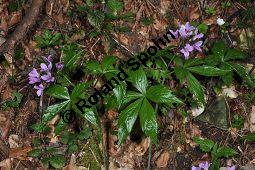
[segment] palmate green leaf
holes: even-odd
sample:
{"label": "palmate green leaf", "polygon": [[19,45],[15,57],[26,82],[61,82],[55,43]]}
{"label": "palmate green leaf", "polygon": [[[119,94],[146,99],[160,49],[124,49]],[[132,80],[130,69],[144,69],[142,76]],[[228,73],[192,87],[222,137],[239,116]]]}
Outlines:
{"label": "palmate green leaf", "polygon": [[77,98],[84,92],[85,92],[85,89],[89,87],[89,83],[85,82],[87,83],[80,83],[75,86],[71,94],[71,100],[73,100]]}
{"label": "palmate green leaf", "polygon": [[187,68],[188,67],[200,65],[204,63],[203,59],[199,58],[191,58],[187,60],[186,60],[184,64],[184,67]]}
{"label": "palmate green leaf", "polygon": [[117,104],[119,108],[120,107],[123,101],[126,94],[126,84],[124,83],[119,84],[121,85],[116,86],[113,90],[113,92],[117,100]]}
{"label": "palmate green leaf", "polygon": [[50,157],[49,161],[52,166],[57,169],[59,169],[65,166],[65,161],[66,163],[65,157],[62,155],[55,155],[51,157]]}
{"label": "palmate green leaf", "polygon": [[49,106],[45,111],[45,112],[42,118],[42,122],[46,123],[55,117],[56,115],[57,114],[64,108],[68,105],[70,101],[68,100],[66,101],[64,101],[64,102]]}
{"label": "palmate green leaf", "polygon": [[87,120],[94,125],[97,125],[97,119],[93,110],[91,109],[86,109],[88,108],[84,109],[84,113],[82,113],[82,116]]}
{"label": "palmate green leaf", "polygon": [[62,117],[56,126],[54,131],[54,135],[56,136],[62,131],[63,131],[66,126],[66,124],[63,120]]}
{"label": "palmate green leaf", "polygon": [[221,76],[226,74],[230,72],[232,70],[223,70],[215,67],[203,65],[204,66],[201,66],[189,67],[188,70],[195,73],[205,76]]}
{"label": "palmate green leaf", "polygon": [[140,93],[132,91],[128,91],[126,95],[125,94],[124,102],[123,100],[122,104],[125,104],[133,100],[143,97],[144,96]]}
{"label": "palmate green leaf", "polygon": [[143,98],[139,98],[141,99],[138,99],[134,102],[128,106],[122,111],[121,112],[118,120],[118,124],[117,126],[119,127],[118,134],[118,138],[119,140],[118,145],[122,144],[127,137],[128,135],[131,131],[134,124],[136,120],[141,106],[143,101]]}
{"label": "palmate green leaf", "polygon": [[201,85],[197,79],[190,73],[188,73],[187,79],[189,91],[197,97],[198,101],[202,103],[203,104],[205,104],[204,94],[203,89]]}
{"label": "palmate green leaf", "polygon": [[105,56],[102,62],[102,66],[103,72],[108,71],[106,70],[110,69],[111,66],[117,61],[117,57],[115,56]]}
{"label": "palmate green leaf", "polygon": [[42,154],[42,152],[43,154],[42,149],[33,149],[32,151],[28,152],[28,156],[30,157],[34,157],[39,158]]}
{"label": "palmate green leaf", "polygon": [[219,158],[224,157],[228,157],[227,158],[235,155],[238,154],[234,149],[227,147],[220,147],[217,149],[216,156]]}
{"label": "palmate green leaf", "polygon": [[213,147],[215,144],[212,140],[206,139],[201,139],[197,137],[193,137],[193,139],[195,142],[196,143],[200,146],[200,149],[204,152],[210,152]]}
{"label": "palmate green leaf", "polygon": [[144,70],[140,69],[136,71],[131,71],[129,76],[131,81],[138,91],[140,91],[144,96],[146,93],[146,89],[148,85],[147,78],[145,73]]}
{"label": "palmate green leaf", "polygon": [[146,135],[150,137],[150,138],[154,144],[157,142],[157,122],[156,115],[155,111],[149,102],[146,98],[144,98],[139,112],[140,123],[143,131]]}
{"label": "palmate green leaf", "polygon": [[94,73],[97,74],[101,72],[102,72],[101,65],[100,66],[99,62],[95,61],[89,61],[86,65],[87,69],[88,69]]}
{"label": "palmate green leaf", "polygon": [[182,103],[182,101],[178,99],[178,98],[174,96],[170,90],[163,85],[158,85],[150,87],[149,87],[146,94],[146,97],[150,100],[156,103],[165,103],[169,104],[174,103]]}
{"label": "palmate green leaf", "polygon": [[123,0],[108,0],[106,4],[108,8],[115,12],[119,12],[123,10],[124,5],[122,1]]}
{"label": "palmate green leaf", "polygon": [[[233,83],[233,71],[230,71],[230,72],[223,76],[221,76],[222,79],[226,86],[227,84],[227,86],[231,85],[232,81]],[[231,66],[226,62],[222,62],[224,63],[221,63],[220,68],[224,70],[232,70]]]}
{"label": "palmate green leaf", "polygon": [[69,100],[70,98],[68,91],[68,89],[67,88],[57,84],[55,84],[53,85],[48,88],[47,87],[46,94],[47,94],[52,97],[54,97],[60,99],[64,99]]}

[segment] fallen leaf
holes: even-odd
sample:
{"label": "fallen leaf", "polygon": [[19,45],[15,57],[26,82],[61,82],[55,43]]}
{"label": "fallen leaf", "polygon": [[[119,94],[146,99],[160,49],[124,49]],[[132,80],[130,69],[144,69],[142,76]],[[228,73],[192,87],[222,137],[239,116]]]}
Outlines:
{"label": "fallen leaf", "polygon": [[238,94],[236,90],[235,91],[235,86],[228,87],[224,86],[222,87],[223,91],[222,89],[222,94],[232,99],[237,98]]}
{"label": "fallen leaf", "polygon": [[33,149],[29,146],[25,147],[19,148],[11,148],[9,152],[9,157],[12,158],[16,158],[20,160],[29,160],[27,156],[27,153]]}
{"label": "fallen leaf", "polygon": [[135,154],[138,156],[143,156],[145,154],[149,147],[150,143],[150,139],[148,138],[144,138],[146,139],[143,139],[139,145],[135,148]]}
{"label": "fallen leaf", "polygon": [[158,168],[166,168],[170,157],[170,155],[168,151],[164,151],[158,158],[155,163]]}
{"label": "fallen leaf", "polygon": [[255,104],[254,106],[253,104],[252,109],[250,116],[250,130],[251,132],[255,132]]}
{"label": "fallen leaf", "polygon": [[0,162],[0,169],[7,170],[11,170],[12,168],[11,164],[12,160],[12,158],[7,158],[9,159],[6,159]]}
{"label": "fallen leaf", "polygon": [[8,139],[8,142],[10,146],[10,148],[16,148],[20,147],[19,140],[20,142],[19,136],[15,134],[11,134]]}

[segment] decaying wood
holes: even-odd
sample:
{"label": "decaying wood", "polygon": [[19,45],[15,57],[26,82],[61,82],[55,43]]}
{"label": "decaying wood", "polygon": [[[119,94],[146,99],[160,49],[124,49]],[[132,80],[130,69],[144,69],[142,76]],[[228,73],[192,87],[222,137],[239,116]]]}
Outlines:
{"label": "decaying wood", "polygon": [[14,31],[9,37],[6,41],[0,48],[0,52],[1,56],[4,55],[8,62],[9,61],[10,63],[10,58],[7,56],[13,56],[15,48],[15,45],[21,41],[26,35],[26,34],[31,27],[35,24],[38,17],[39,16],[41,7],[44,5],[45,0],[32,0],[32,3],[30,8],[26,14],[24,18]]}

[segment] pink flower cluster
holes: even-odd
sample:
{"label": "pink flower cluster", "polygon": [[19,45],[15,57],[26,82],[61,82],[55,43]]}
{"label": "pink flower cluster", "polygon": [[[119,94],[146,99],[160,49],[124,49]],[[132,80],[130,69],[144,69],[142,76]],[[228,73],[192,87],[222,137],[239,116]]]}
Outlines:
{"label": "pink flower cluster", "polygon": [[193,26],[192,27],[188,21],[185,25],[180,25],[180,27],[179,29],[175,31],[171,30],[169,31],[175,36],[176,40],[178,38],[180,38],[186,42],[185,46],[180,50],[180,51],[183,55],[185,59],[188,59],[192,51],[196,50],[200,52],[202,51],[201,47],[203,43],[203,41],[199,40],[199,39],[203,38],[204,34],[200,33],[199,32],[197,28]]}
{"label": "pink flower cluster", "polygon": [[[33,88],[37,90],[37,95],[40,96],[42,95],[43,91],[47,85],[53,82],[54,82],[55,78],[53,77],[52,70],[52,58],[50,54],[47,58],[45,57],[43,57],[46,63],[41,63],[40,65],[40,69],[38,73],[38,69],[34,68],[33,67],[32,71],[28,74],[29,84],[35,84]],[[60,71],[62,70],[64,65],[63,64],[62,62],[58,62],[57,64],[56,62],[56,67],[58,71]]]}

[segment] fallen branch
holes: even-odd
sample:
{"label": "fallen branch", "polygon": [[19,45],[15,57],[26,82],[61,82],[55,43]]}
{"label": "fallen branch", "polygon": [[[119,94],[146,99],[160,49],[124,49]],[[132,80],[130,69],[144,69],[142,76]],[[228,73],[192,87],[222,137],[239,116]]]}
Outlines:
{"label": "fallen branch", "polygon": [[32,2],[31,6],[29,10],[26,14],[24,18],[21,22],[15,29],[14,31],[6,41],[5,44],[4,42],[0,48],[0,56],[2,56],[4,55],[7,61],[11,63],[13,63],[10,61],[12,61],[10,57],[7,56],[13,56],[16,44],[18,44],[26,35],[26,34],[29,30],[36,22],[40,13],[40,10],[41,8],[44,4],[45,0],[32,0]]}

